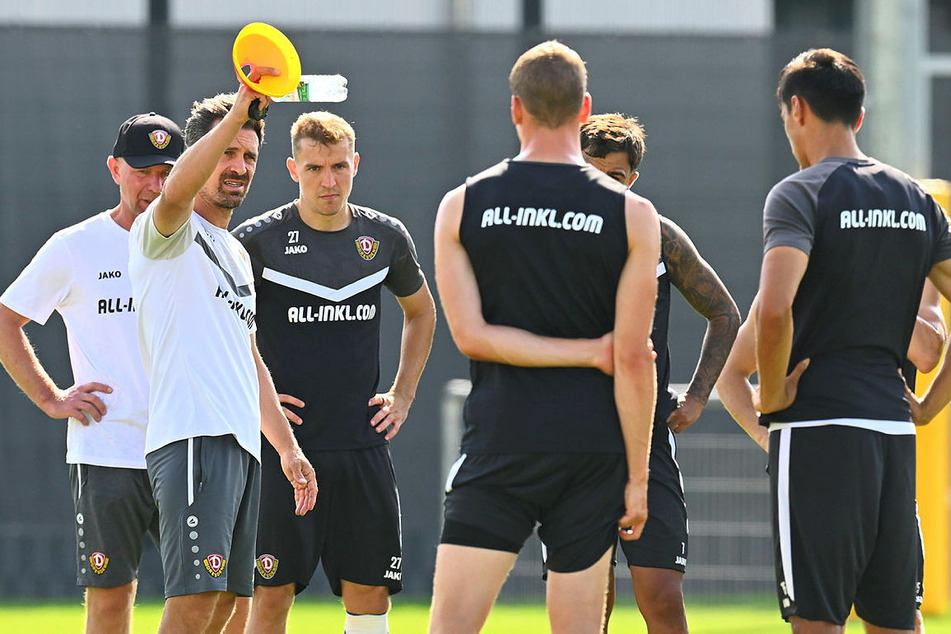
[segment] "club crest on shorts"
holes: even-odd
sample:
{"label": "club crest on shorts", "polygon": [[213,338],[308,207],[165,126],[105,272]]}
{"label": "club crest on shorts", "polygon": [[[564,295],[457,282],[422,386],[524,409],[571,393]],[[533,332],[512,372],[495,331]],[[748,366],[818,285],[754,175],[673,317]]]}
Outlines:
{"label": "club crest on shorts", "polygon": [[167,131],[160,129],[156,129],[149,133],[149,139],[156,148],[163,149],[168,146],[172,136]]}
{"label": "club crest on shorts", "polygon": [[259,574],[265,579],[270,579],[274,577],[278,568],[279,560],[271,554],[261,554],[255,561],[256,568]]}
{"label": "club crest on shorts", "polygon": [[110,560],[104,553],[96,551],[90,554],[89,559],[90,567],[95,574],[100,575],[106,571]]}
{"label": "club crest on shorts", "polygon": [[226,566],[227,561],[222,554],[213,553],[206,556],[203,561],[206,570],[215,578],[220,577]]}
{"label": "club crest on shorts", "polygon": [[378,251],[379,241],[369,236],[362,236],[354,240],[359,254],[362,258],[368,261],[373,259]]}

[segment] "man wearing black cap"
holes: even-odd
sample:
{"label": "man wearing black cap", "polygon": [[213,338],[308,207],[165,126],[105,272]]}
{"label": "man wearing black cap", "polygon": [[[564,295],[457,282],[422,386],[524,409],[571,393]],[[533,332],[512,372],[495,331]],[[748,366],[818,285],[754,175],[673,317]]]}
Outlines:
{"label": "man wearing black cap", "polygon": [[[135,312],[128,272],[129,246],[128,232],[134,220],[158,196],[184,145],[181,130],[173,121],[154,113],[135,115],[122,124],[107,166],[120,192],[118,205],[54,234],[0,298],[0,361],[21,389],[48,417],[67,420],[67,460],[75,509],[74,527],[77,540],[77,584],[86,588],[87,631],[129,632],[137,574],[145,534],[157,539],[157,514],[146,469],[144,449],[149,391],[138,348]],[[37,358],[22,327],[32,320],[43,325],[54,310],[60,313],[65,324],[75,385],[63,390],[56,385]]]}

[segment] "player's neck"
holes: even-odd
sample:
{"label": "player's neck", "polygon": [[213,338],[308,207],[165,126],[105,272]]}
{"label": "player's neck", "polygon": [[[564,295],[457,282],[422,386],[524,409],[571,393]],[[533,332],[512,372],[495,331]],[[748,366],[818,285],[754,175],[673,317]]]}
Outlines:
{"label": "player's neck", "polygon": [[229,208],[222,208],[206,203],[200,195],[195,200],[195,212],[210,223],[222,229],[227,230],[229,226],[234,210]]}
{"label": "player's neck", "polygon": [[109,214],[113,221],[124,230],[129,231],[135,218],[138,215],[127,209],[121,202],[117,206],[109,211]]}
{"label": "player's neck", "polygon": [[836,157],[862,159],[867,158],[858,146],[854,133],[839,126],[825,128],[820,134],[815,134],[806,145],[799,161],[801,169],[817,164],[827,158]]}
{"label": "player's neck", "polygon": [[300,199],[293,201],[297,208],[302,221],[309,227],[318,231],[329,232],[344,230],[352,222],[352,215],[349,207],[349,203],[345,201],[343,205],[337,212],[332,214],[320,213],[306,204]]}
{"label": "player's neck", "polygon": [[536,125],[523,125],[519,127],[519,134],[521,142],[521,150],[514,160],[519,161],[562,163],[584,165],[585,161],[581,150],[579,129],[577,124],[553,128],[548,128]]}

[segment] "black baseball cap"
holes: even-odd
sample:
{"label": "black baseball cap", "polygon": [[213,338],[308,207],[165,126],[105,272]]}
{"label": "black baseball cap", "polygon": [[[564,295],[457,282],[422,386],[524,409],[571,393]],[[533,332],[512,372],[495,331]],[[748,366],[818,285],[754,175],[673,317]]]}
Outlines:
{"label": "black baseball cap", "polygon": [[137,114],[127,120],[121,125],[112,153],[113,157],[122,158],[133,168],[143,168],[162,164],[173,165],[184,150],[184,142],[181,130],[175,122],[161,115],[151,112],[146,114]]}

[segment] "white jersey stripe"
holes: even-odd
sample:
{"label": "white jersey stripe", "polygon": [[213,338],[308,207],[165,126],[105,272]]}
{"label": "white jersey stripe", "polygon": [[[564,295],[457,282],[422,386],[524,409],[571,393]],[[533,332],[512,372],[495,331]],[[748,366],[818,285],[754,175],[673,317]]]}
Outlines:
{"label": "white jersey stripe", "polygon": [[[918,510],[917,500],[915,506],[915,517],[917,528],[919,545],[921,556],[919,563],[923,562],[925,555],[925,546],[921,524],[920,516]],[[916,580],[916,601],[919,607],[923,600],[923,594],[922,579],[920,578]]]}
{"label": "white jersey stripe", "polygon": [[[677,461],[677,451],[675,435],[673,431],[668,427],[668,434],[672,460],[676,466],[681,493],[683,495],[684,487],[682,472]],[[688,535],[689,535],[689,519],[688,517],[686,526]]]}
{"label": "white jersey stripe", "polygon": [[82,470],[83,464],[77,464],[76,467],[78,487],[77,494],[77,500],[81,499],[83,489]]}
{"label": "white jersey stripe", "polygon": [[666,268],[665,263],[662,261],[658,263],[656,270],[656,277],[661,277],[665,272],[666,274]]}
{"label": "white jersey stripe", "polygon": [[832,425],[854,427],[889,435],[917,435],[914,423],[907,421],[900,421],[878,420],[855,418],[836,418],[810,421],[784,422],[770,422],[769,427],[769,432],[789,428],[814,427],[828,426]]}
{"label": "white jersey stripe", "polygon": [[780,550],[785,588],[785,592],[791,601],[795,601],[791,546],[791,527],[789,503],[789,460],[791,436],[792,430],[787,428],[780,431],[778,455],[777,494],[777,506]]}
{"label": "white jersey stripe", "polygon": [[349,284],[339,289],[335,289],[264,267],[262,274],[263,278],[277,284],[331,301],[338,302],[348,299],[377,285],[385,279],[389,270],[388,266],[379,271]]}
{"label": "white jersey stripe", "polygon": [[453,480],[461,467],[466,457],[464,452],[451,467],[448,474],[445,486],[446,495],[452,491],[452,486]]}
{"label": "white jersey stripe", "polygon": [[194,501],[194,446],[193,444],[194,438],[189,437],[187,441],[187,504],[190,508]]}

